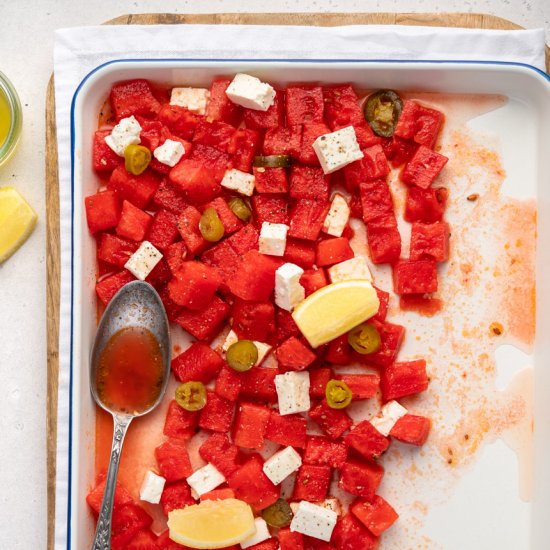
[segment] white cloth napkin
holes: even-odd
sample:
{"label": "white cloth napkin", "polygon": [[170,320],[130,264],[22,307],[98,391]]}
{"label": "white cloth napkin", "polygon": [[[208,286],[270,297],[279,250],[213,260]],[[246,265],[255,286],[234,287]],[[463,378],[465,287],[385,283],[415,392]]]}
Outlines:
{"label": "white cloth napkin", "polygon": [[110,60],[128,58],[243,58],[403,60],[460,60],[501,61],[524,63],[545,71],[545,34],[543,29],[507,31],[396,26],[352,26],[338,27],[202,25],[108,26],[63,29],[56,31],[54,55],[55,87],[60,188],[61,288],[59,361],[59,385],[55,550],[67,549],[69,401],[70,329],[71,282],[70,277],[71,237],[70,106],[74,93],[79,83],[92,69]]}

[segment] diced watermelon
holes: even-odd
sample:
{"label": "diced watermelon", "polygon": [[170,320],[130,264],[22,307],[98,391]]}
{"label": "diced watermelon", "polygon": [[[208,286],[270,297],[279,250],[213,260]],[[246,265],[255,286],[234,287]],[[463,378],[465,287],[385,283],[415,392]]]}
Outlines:
{"label": "diced watermelon", "polygon": [[269,129],[264,136],[263,149],[263,155],[289,155],[294,157],[298,157],[301,144],[301,126],[294,126],[285,128],[281,127]]}
{"label": "diced watermelon", "polygon": [[171,367],[176,377],[180,382],[197,381],[207,384],[217,376],[221,369],[225,364],[224,360],[218,352],[211,348],[205,342],[194,342],[190,347],[172,360]]}
{"label": "diced watermelon", "polygon": [[352,192],[359,188],[359,185],[363,182],[374,179],[385,179],[390,170],[382,146],[377,144],[363,150],[363,158],[347,165],[343,169],[347,189]]}
{"label": "diced watermelon", "polygon": [[348,365],[351,361],[351,348],[348,342],[348,337],[346,333],[329,342],[324,357],[325,361],[338,365]]}
{"label": "diced watermelon", "polygon": [[207,104],[206,115],[209,118],[222,121],[230,124],[237,127],[242,117],[242,108],[231,101],[227,96],[225,92],[231,81],[228,79],[217,79],[212,82],[210,93],[210,97]]}
{"label": "diced watermelon", "polygon": [[392,196],[388,185],[386,179],[374,179],[376,180],[362,181],[359,186],[362,208],[362,217],[366,224],[370,223],[389,216],[395,217]]}
{"label": "diced watermelon", "polygon": [[380,385],[382,392],[383,401],[385,402],[425,391],[428,387],[429,380],[426,370],[426,361],[424,359],[411,361],[394,363],[386,367],[381,374],[381,381]]}
{"label": "diced watermelon", "polygon": [[223,284],[227,285],[229,280],[231,280],[240,262],[240,256],[230,244],[230,239],[226,239],[213,247],[207,250],[202,254],[201,259],[205,264],[216,268],[220,274]]}
{"label": "diced watermelon", "polygon": [[199,228],[199,223],[201,218],[201,214],[194,206],[186,206],[179,216],[177,227],[188,250],[191,255],[195,256],[201,253],[208,246],[208,242],[203,238]]}
{"label": "diced watermelon", "polygon": [[223,500],[231,498],[236,498],[233,490],[229,488],[223,488],[221,489],[215,489],[201,495],[200,498],[201,501],[210,500]]}
{"label": "diced watermelon", "polygon": [[307,422],[305,418],[298,414],[281,416],[277,411],[271,410],[270,415],[265,434],[265,438],[281,445],[304,448],[306,444],[306,434]]}
{"label": "diced watermelon", "polygon": [[304,272],[300,278],[300,283],[304,288],[306,297],[328,284],[326,274],[323,268],[318,269],[309,269]]}
{"label": "diced watermelon", "polygon": [[413,223],[411,230],[410,255],[411,260],[433,260],[437,262],[444,262],[448,260],[449,254],[449,240],[450,230],[448,224],[444,222],[436,222],[432,224]]}
{"label": "diced watermelon", "polygon": [[395,215],[391,214],[386,217],[377,219],[376,221],[372,221],[367,224],[367,233],[369,249],[372,261],[377,264],[384,263],[393,263],[399,259],[401,250],[401,239],[396,220]]}
{"label": "diced watermelon", "polygon": [[216,197],[221,191],[221,187],[208,167],[200,161],[192,158],[180,161],[171,171],[169,175],[170,181],[180,189],[187,200],[192,203],[199,204],[209,201]]}
{"label": "diced watermelon", "polygon": [[329,197],[330,176],[324,174],[321,168],[296,164],[292,166],[290,173],[290,197],[297,199],[307,199],[328,201]]}
{"label": "diced watermelon", "polygon": [[116,83],[112,86],[110,94],[110,102],[116,121],[133,115],[140,115],[149,118],[151,118],[160,111],[160,104],[154,96],[148,81],[141,79],[136,79]]}
{"label": "diced watermelon", "polygon": [[224,152],[228,152],[231,141],[236,131],[234,127],[228,124],[218,120],[210,122],[206,120],[201,120],[197,125],[193,139],[193,143],[197,143],[218,149]]}
{"label": "diced watermelon", "polygon": [[359,125],[364,124],[365,119],[361,108],[359,105],[359,100],[353,88],[350,84],[341,84],[323,88],[324,104],[324,116],[332,130],[351,125]]}
{"label": "diced watermelon", "polygon": [[287,125],[290,126],[312,122],[323,122],[324,101],[322,88],[318,86],[289,86],[286,90],[286,115]]}
{"label": "diced watermelon", "polygon": [[191,140],[193,137],[197,126],[202,117],[190,111],[185,107],[174,105],[166,104],[161,107],[158,115],[159,121],[167,127],[172,134],[186,140]]}
{"label": "diced watermelon", "polygon": [[326,390],[326,386],[333,377],[332,369],[328,368],[317,368],[309,371],[310,375],[310,396],[317,399],[325,397]]}
{"label": "diced watermelon", "polygon": [[329,209],[329,203],[324,201],[320,201],[305,199],[301,199],[296,202],[291,212],[290,219],[290,229],[288,233],[289,237],[314,241],[318,238],[323,223]]}
{"label": "diced watermelon", "polygon": [[271,194],[276,193],[285,193],[289,190],[286,172],[284,168],[274,168],[254,167],[253,171],[255,178],[255,187],[258,193],[267,193]]}
{"label": "diced watermelon", "polygon": [[304,543],[304,538],[302,534],[298,532],[292,531],[288,528],[284,528],[279,530],[278,536],[280,548],[280,550],[305,550]]}
{"label": "diced watermelon", "polygon": [[227,479],[229,487],[233,489],[237,498],[246,502],[252,506],[256,511],[260,511],[274,503],[279,497],[279,488],[275,487],[263,472],[263,459],[257,454],[251,456],[247,462]]}
{"label": "diced watermelon", "polygon": [[176,240],[179,235],[177,226],[178,220],[178,216],[174,213],[167,210],[161,210],[155,215],[146,238],[152,244],[159,250],[163,251]]}
{"label": "diced watermelon", "polygon": [[116,231],[119,236],[134,240],[135,241],[142,241],[144,238],[151,224],[153,219],[151,215],[138,208],[128,201],[124,200],[122,206],[122,210]]}
{"label": "diced watermelon", "polygon": [[276,310],[277,338],[277,342],[281,342],[292,336],[296,336],[300,334],[300,332],[290,312],[277,307]]}
{"label": "diced watermelon", "polygon": [[233,440],[235,444],[242,447],[259,450],[263,447],[265,434],[270,417],[270,408],[257,404],[245,402],[241,402],[238,406],[234,426]]}
{"label": "diced watermelon", "polygon": [[215,295],[210,303],[202,311],[195,311],[184,309],[180,315],[174,321],[198,340],[210,341],[220,330],[223,324],[228,317],[230,306],[221,299]]}
{"label": "diced watermelon", "polygon": [[161,145],[161,141],[165,139],[164,135],[169,133],[169,129],[159,120],[150,120],[140,116],[137,119],[141,127],[140,138],[140,146],[141,145],[147,148],[152,152],[159,146]]}
{"label": "diced watermelon", "polygon": [[185,478],[189,476],[193,473],[193,468],[190,461],[185,442],[177,439],[169,439],[155,449],[155,455],[159,469],[161,475],[169,482],[177,481]]}
{"label": "diced watermelon", "polygon": [[125,550],[159,550],[159,547],[156,542],[157,538],[155,534],[152,531],[143,529],[136,534],[125,548]]}
{"label": "diced watermelon", "polygon": [[274,351],[277,358],[279,368],[282,372],[291,371],[299,371],[307,369],[316,359],[316,355],[310,349],[310,348],[297,338],[293,336],[284,342]]}
{"label": "diced watermelon", "polygon": [[188,411],[179,406],[175,400],[172,400],[169,405],[163,432],[167,437],[188,440],[195,434],[198,424],[198,413],[194,412]]}
{"label": "diced watermelon", "polygon": [[349,513],[338,521],[335,528],[331,539],[338,550],[377,550],[379,546],[379,540],[366,529],[363,526],[352,514]]}
{"label": "diced watermelon", "polygon": [[399,325],[386,322],[379,322],[371,319],[369,322],[377,328],[381,338],[381,346],[377,352],[365,355],[354,354],[355,359],[359,361],[380,366],[386,366],[390,364],[395,360],[403,339],[405,331],[404,327]]}
{"label": "diced watermelon", "polygon": [[111,548],[114,550],[121,550],[127,547],[128,543],[142,530],[147,528],[151,525],[153,520],[143,508],[132,503],[127,504],[113,511],[111,526]]}
{"label": "diced watermelon", "polygon": [[94,233],[115,227],[119,222],[121,214],[121,209],[120,202],[114,192],[110,191],[106,191],[89,196],[85,198],[85,205],[87,222],[90,232]]}
{"label": "diced watermelon", "polygon": [[437,273],[437,265],[435,261],[431,260],[402,260],[393,265],[393,277],[394,291],[399,295],[432,293],[437,291],[438,286]]}
{"label": "diced watermelon", "polygon": [[187,257],[187,248],[184,241],[178,241],[168,246],[164,251],[164,256],[169,266],[170,270],[173,276],[180,269]]}
{"label": "diced watermelon", "polygon": [[252,206],[254,218],[254,222],[257,227],[261,227],[263,222],[288,224],[289,219],[288,210],[288,203],[286,197],[273,194],[257,194],[252,197]]}
{"label": "diced watermelon", "polygon": [[324,122],[311,122],[303,125],[302,132],[300,149],[297,158],[301,163],[316,167],[321,166],[317,155],[313,148],[313,144],[320,136],[328,134],[331,132]]}
{"label": "diced watermelon", "polygon": [[378,392],[380,381],[380,376],[377,374],[343,374],[338,376],[339,379],[346,383],[352,392],[353,396],[353,400],[360,400],[369,399],[375,396]]}
{"label": "diced watermelon", "polygon": [[108,189],[115,192],[121,201],[126,200],[130,202],[138,208],[145,209],[155,194],[160,184],[160,179],[153,171],[147,170],[140,175],[136,176],[127,171],[124,165],[120,165],[111,174],[108,184]]}
{"label": "diced watermelon", "polygon": [[255,301],[267,301],[270,297],[275,285],[275,272],[281,264],[280,260],[260,253],[256,250],[250,250],[243,255],[239,266],[232,280],[228,281],[229,288],[234,295],[244,300]]}
{"label": "diced watermelon", "polygon": [[390,435],[399,441],[413,445],[422,446],[427,440],[431,427],[431,422],[429,418],[421,416],[409,414],[407,414],[400,418],[391,430]]}
{"label": "diced watermelon", "polygon": [[193,310],[202,310],[208,306],[221,283],[221,277],[216,269],[197,261],[188,261],[183,263],[181,267],[168,284],[168,287],[172,300],[178,304]]}
{"label": "diced watermelon", "polygon": [[111,134],[110,130],[99,130],[94,133],[92,156],[92,163],[93,169],[100,173],[105,172],[110,172],[119,166],[124,160],[123,158],[118,155],[109,147],[105,141],[105,137]]}
{"label": "diced watermelon", "polygon": [[163,178],[153,198],[153,203],[156,207],[165,209],[178,214],[185,209],[188,205],[179,191],[167,178]]}
{"label": "diced watermelon", "polygon": [[275,377],[277,374],[277,369],[257,367],[253,367],[252,369],[240,374],[240,379],[242,384],[241,395],[246,398],[262,402],[274,403],[277,402],[277,395],[275,385]]}
{"label": "diced watermelon", "polygon": [[98,260],[121,268],[125,265],[129,258],[137,249],[139,244],[134,241],[127,240],[108,233],[103,233],[101,236],[101,240],[97,252]]}
{"label": "diced watermelon", "polygon": [[232,307],[232,328],[240,339],[246,339],[255,341],[266,342],[271,341],[275,332],[275,309],[272,301],[254,302],[236,299]]}
{"label": "diced watermelon", "polygon": [[[86,496],[86,501],[96,516],[99,515],[105,490],[106,480],[104,479]],[[132,497],[128,491],[117,481],[114,499],[114,508],[117,509],[132,502]]]}
{"label": "diced watermelon", "polygon": [[107,305],[119,290],[126,284],[135,279],[135,278],[128,270],[124,270],[108,276],[96,283],[95,289],[98,296],[104,305]]}
{"label": "diced watermelon", "polygon": [[219,396],[231,401],[236,401],[239,397],[242,385],[239,376],[236,371],[225,365],[221,370],[216,380],[215,391]]}
{"label": "diced watermelon", "polygon": [[351,427],[352,423],[351,419],[344,410],[339,410],[329,407],[325,399],[323,399],[320,403],[309,411],[310,418],[315,421],[328,436],[333,439],[337,439],[338,438]]}
{"label": "diced watermelon", "polygon": [[384,436],[367,420],[365,420],[356,425],[344,438],[346,443],[366,458],[371,459],[377,458],[388,449],[390,442],[388,438]]}
{"label": "diced watermelon", "polygon": [[392,138],[387,138],[383,144],[384,149],[388,160],[390,160],[393,167],[397,168],[409,161],[413,156],[418,148],[418,144],[412,141],[406,140],[394,135]]}
{"label": "diced watermelon", "polygon": [[447,189],[442,187],[434,188],[422,189],[418,187],[412,187],[408,189],[407,194],[404,217],[406,221],[411,222],[433,223],[441,220],[443,216],[446,204],[448,193]]}
{"label": "diced watermelon", "polygon": [[284,258],[287,262],[293,263],[307,270],[311,269],[314,265],[315,261],[315,243],[309,241],[305,241],[289,238],[286,243]]}
{"label": "diced watermelon", "polygon": [[384,474],[384,470],[381,465],[373,461],[365,460],[361,462],[354,460],[348,460],[341,469],[341,475],[339,483],[339,487],[354,495],[363,497],[370,501],[372,501]]}
{"label": "diced watermelon", "polygon": [[284,122],[284,92],[277,90],[274,100],[270,107],[265,111],[261,111],[253,109],[243,109],[244,116],[244,120],[246,127],[258,130],[266,130],[272,128],[282,127]]}
{"label": "diced watermelon", "polygon": [[168,265],[168,264],[164,258],[161,259],[146,278],[145,281],[152,285],[157,291],[161,290],[168,281],[172,278],[172,274]]}
{"label": "diced watermelon", "polygon": [[230,442],[226,434],[218,433],[213,433],[199,448],[199,453],[202,459],[214,465],[226,478],[230,476],[239,469],[240,461],[238,448]]}
{"label": "diced watermelon", "polygon": [[200,412],[199,425],[202,429],[206,429],[217,432],[225,433],[230,429],[233,416],[234,404],[213,392],[207,391],[207,403]]}
{"label": "diced watermelon", "polygon": [[182,480],[165,485],[160,501],[161,506],[166,517],[170,511],[183,508],[186,506],[196,504],[196,503],[191,494],[191,489],[185,480]]}
{"label": "diced watermelon", "polygon": [[349,203],[350,209],[350,216],[353,218],[362,219],[363,215],[362,207],[361,198],[355,194],[351,198]]}
{"label": "diced watermelon", "polygon": [[342,468],[347,459],[348,447],[346,443],[340,440],[334,441],[328,438],[321,436],[308,436],[303,460],[305,464],[325,465],[335,468]]}
{"label": "diced watermelon", "polygon": [[347,238],[343,237],[336,237],[317,242],[316,263],[318,267],[334,265],[354,257],[354,253]]}
{"label": "diced watermelon", "polygon": [[246,128],[239,128],[233,135],[228,150],[231,155],[231,166],[236,169],[246,172],[250,172],[253,160],[257,154],[260,146],[261,138],[260,133],[252,129]]}
{"label": "diced watermelon", "polygon": [[444,120],[444,114],[438,111],[424,106],[414,101],[406,100],[397,125],[394,132],[395,136],[418,143],[432,149],[435,144]]}
{"label": "diced watermelon", "polygon": [[380,303],[378,311],[372,318],[378,321],[384,321],[386,318],[389,305],[389,293],[382,290],[376,287],[374,287],[376,291],[379,302]]}
{"label": "diced watermelon", "polygon": [[421,145],[411,159],[405,166],[400,176],[402,181],[410,186],[416,186],[425,189],[430,187],[448,161],[448,158],[422,145]]}
{"label": "diced watermelon", "polygon": [[379,495],[375,495],[372,502],[364,500],[358,500],[352,504],[350,511],[374,536],[379,536],[396,522],[399,516],[390,504]]}
{"label": "diced watermelon", "polygon": [[238,255],[243,255],[250,250],[256,249],[257,251],[258,247],[259,233],[250,223],[238,232],[227,239],[227,241],[233,249]]}
{"label": "diced watermelon", "polygon": [[306,500],[312,502],[319,502],[324,500],[327,496],[330,483],[331,474],[331,470],[330,466],[310,464],[303,464],[298,471],[292,496],[293,500]]}

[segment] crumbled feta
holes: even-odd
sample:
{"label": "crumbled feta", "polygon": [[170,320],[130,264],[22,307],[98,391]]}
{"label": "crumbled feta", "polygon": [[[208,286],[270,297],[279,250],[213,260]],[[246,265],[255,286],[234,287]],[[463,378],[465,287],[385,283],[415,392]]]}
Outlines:
{"label": "crumbled feta", "polygon": [[185,148],[181,142],[176,140],[166,139],[163,144],[155,149],[153,153],[154,157],[161,163],[173,168],[181,159],[185,152]]}
{"label": "crumbled feta", "polygon": [[208,89],[187,87],[177,87],[172,89],[171,94],[170,104],[187,108],[188,110],[201,115],[205,115],[207,103],[211,94]]}
{"label": "crumbled feta", "polygon": [[262,518],[258,517],[254,519],[256,531],[252,536],[240,543],[241,548],[245,549],[265,541],[272,537],[271,536],[267,524]]}
{"label": "crumbled feta", "polygon": [[[258,351],[258,358],[254,366],[259,366],[263,361],[266,356],[271,350],[272,346],[262,342],[257,341],[253,341]],[[236,343],[239,339],[236,333],[232,330],[230,330],[226,337],[225,341],[222,345],[222,351],[226,352],[232,344]]]}
{"label": "crumbled feta", "polygon": [[355,257],[331,266],[328,270],[329,276],[332,283],[348,280],[367,280],[371,282],[374,280],[368,266],[366,258],[362,256],[355,256]]}
{"label": "crumbled feta", "polygon": [[112,129],[111,134],[105,137],[106,144],[118,155],[122,157],[127,146],[133,144],[141,144],[140,134],[142,129],[136,118],[133,115],[129,117],[121,119],[117,125]]}
{"label": "crumbled feta", "polygon": [[147,277],[163,257],[162,253],[157,249],[148,241],[143,241],[137,250],[130,257],[124,266],[129,271],[139,280],[145,280]]}
{"label": "crumbled feta", "polygon": [[202,496],[204,494],[213,490],[226,481],[226,480],[222,473],[217,470],[212,464],[208,463],[203,467],[195,471],[192,475],[187,478],[187,482],[191,488],[195,491],[198,496]]}
{"label": "crumbled feta", "polygon": [[313,146],[325,174],[330,174],[357,160],[360,160],[364,156],[358,144],[355,132],[353,126],[349,126],[334,132],[320,136],[314,141]]}
{"label": "crumbled feta", "polygon": [[290,525],[290,531],[297,532],[328,542],[330,540],[332,533],[337,521],[337,513],[324,507],[305,501],[301,501],[293,518]]}
{"label": "crumbled feta", "polygon": [[337,237],[341,236],[348,222],[350,215],[350,208],[347,202],[343,196],[339,194],[334,194],[329,211],[323,223],[323,231],[328,234]]}
{"label": "crumbled feta", "polygon": [[[343,512],[342,506],[338,498],[328,498],[323,501],[316,503],[317,505],[327,509],[335,512],[339,516],[341,516]],[[290,505],[293,514],[296,514],[299,506],[299,502],[291,502]]]}
{"label": "crumbled feta", "polygon": [[392,400],[385,404],[381,409],[377,417],[370,420],[371,424],[383,435],[387,437],[398,420],[408,413],[407,409],[396,401]]}
{"label": "crumbled feta", "polygon": [[299,372],[292,371],[275,376],[275,384],[278,397],[279,411],[280,415],[294,414],[300,412],[307,412],[310,408],[310,398],[309,393],[310,383],[309,372],[305,371]]}
{"label": "crumbled feta", "polygon": [[226,90],[226,94],[232,102],[242,106],[246,108],[263,111],[267,111],[273,103],[276,93],[273,87],[266,83],[264,83],[257,78],[246,74],[239,73],[234,78]]}
{"label": "crumbled feta", "polygon": [[151,471],[147,471],[140,490],[140,499],[154,504],[159,504],[166,480],[164,477],[158,475]]}
{"label": "crumbled feta", "polygon": [[275,256],[283,256],[286,248],[287,233],[289,229],[289,226],[277,223],[263,222],[262,225],[259,238],[259,252],[263,254]]}
{"label": "crumbled feta", "polygon": [[275,271],[275,303],[284,310],[290,311],[305,299],[305,289],[300,283],[300,279],[304,272],[303,268],[291,263],[285,263]]}
{"label": "crumbled feta", "polygon": [[255,186],[255,177],[251,174],[235,169],[231,169],[226,171],[221,182],[221,186],[239,193],[246,196],[252,196]]}
{"label": "crumbled feta", "polygon": [[263,466],[263,470],[267,477],[271,480],[274,485],[278,485],[291,474],[299,469],[302,463],[301,456],[291,447],[286,447],[286,448],[276,453],[266,460]]}

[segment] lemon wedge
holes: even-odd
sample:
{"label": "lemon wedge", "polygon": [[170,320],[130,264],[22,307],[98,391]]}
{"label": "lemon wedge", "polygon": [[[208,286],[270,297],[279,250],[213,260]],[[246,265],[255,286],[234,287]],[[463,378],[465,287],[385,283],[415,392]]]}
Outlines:
{"label": "lemon wedge", "polygon": [[299,304],[291,315],[302,333],[313,348],[317,347],[330,341],[347,332],[376,314],[380,304],[376,291],[370,282],[365,280],[347,280],[328,285],[316,291]]}
{"label": "lemon wedge", "polygon": [[2,187],[0,190],[0,264],[8,259],[26,240],[32,232],[37,222],[37,216],[35,212],[20,194],[12,187]]}
{"label": "lemon wedge", "polygon": [[253,535],[256,531],[253,513],[251,507],[243,501],[236,499],[226,499],[222,500],[206,500],[197,505],[193,505],[180,509],[174,510],[168,514],[169,537],[173,541],[191,548],[200,549],[215,549],[224,548],[241,542]]}

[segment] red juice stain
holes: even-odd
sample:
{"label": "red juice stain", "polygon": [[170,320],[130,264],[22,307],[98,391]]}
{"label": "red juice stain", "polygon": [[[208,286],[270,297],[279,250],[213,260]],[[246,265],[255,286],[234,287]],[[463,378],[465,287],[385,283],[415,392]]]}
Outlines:
{"label": "red juice stain", "polygon": [[421,295],[408,295],[400,297],[400,309],[403,311],[412,311],[424,316],[431,317],[440,312],[443,306],[443,301],[438,298],[432,298]]}

